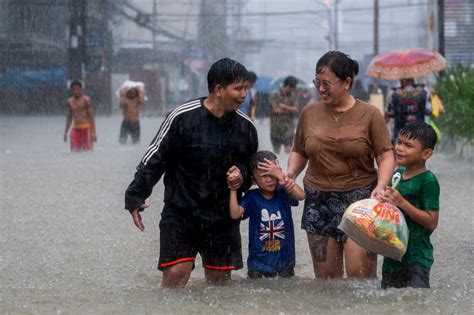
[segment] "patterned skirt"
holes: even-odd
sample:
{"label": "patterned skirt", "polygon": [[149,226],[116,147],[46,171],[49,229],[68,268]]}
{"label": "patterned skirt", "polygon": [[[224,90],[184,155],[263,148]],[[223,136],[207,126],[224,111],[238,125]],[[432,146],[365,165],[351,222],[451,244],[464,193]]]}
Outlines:
{"label": "patterned skirt", "polygon": [[325,236],[329,236],[334,238],[338,241],[347,241],[347,235],[337,228],[347,207],[354,202],[362,199],[369,198],[372,191],[375,187],[377,182],[375,181],[369,186],[344,192],[334,192],[320,191],[310,187],[305,186],[306,197],[304,207],[301,226],[307,233]]}

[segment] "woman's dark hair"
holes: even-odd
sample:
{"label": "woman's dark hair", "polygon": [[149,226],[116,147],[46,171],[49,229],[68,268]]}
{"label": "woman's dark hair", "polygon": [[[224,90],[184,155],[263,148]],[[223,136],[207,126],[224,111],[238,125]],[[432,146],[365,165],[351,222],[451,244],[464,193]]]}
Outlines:
{"label": "woman's dark hair", "polygon": [[236,61],[229,58],[223,58],[214,63],[211,67],[207,75],[208,87],[208,92],[213,93],[216,86],[221,85],[225,87],[235,82],[241,81],[245,81],[248,76],[248,71],[243,65]]}
{"label": "woman's dark hair", "polygon": [[424,122],[414,122],[407,125],[400,130],[399,135],[402,135],[409,139],[419,140],[422,145],[423,149],[434,149],[435,145],[437,141],[437,135],[434,129],[429,125]]}
{"label": "woman's dark hair", "polygon": [[316,75],[327,68],[329,68],[339,79],[344,80],[349,77],[351,78],[351,87],[353,82],[353,78],[357,75],[359,71],[359,67],[358,62],[350,58],[350,56],[346,54],[339,51],[329,51],[321,57],[318,61],[316,65]]}
{"label": "woman's dark hair", "polygon": [[272,152],[268,151],[259,151],[255,153],[250,157],[250,159],[249,166],[252,171],[257,168],[260,162],[264,162],[265,159],[272,161],[277,160],[277,156]]}

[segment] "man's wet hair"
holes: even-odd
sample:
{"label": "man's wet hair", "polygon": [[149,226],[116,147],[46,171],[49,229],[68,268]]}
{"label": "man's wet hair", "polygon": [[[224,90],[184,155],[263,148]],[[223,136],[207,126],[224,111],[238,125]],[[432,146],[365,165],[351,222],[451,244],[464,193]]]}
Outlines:
{"label": "man's wet hair", "polygon": [[423,149],[434,149],[437,141],[437,135],[434,129],[429,125],[424,122],[414,122],[407,125],[400,130],[399,135],[402,135],[409,139],[419,140],[422,145]]}
{"label": "man's wet hair", "polygon": [[129,99],[134,99],[138,97],[139,97],[139,91],[138,89],[134,87],[135,88],[131,88],[126,92],[125,96]]}
{"label": "man's wet hair", "polygon": [[283,86],[287,86],[291,88],[296,88],[297,84],[298,83],[296,78],[295,77],[290,75],[285,78],[283,82]]}
{"label": "man's wet hair", "polygon": [[235,82],[244,81],[248,78],[248,71],[243,65],[236,61],[229,58],[224,58],[215,62],[211,67],[207,75],[208,87],[208,92],[213,93],[216,86],[221,84],[224,88]]}
{"label": "man's wet hair", "polygon": [[264,159],[272,161],[277,160],[277,156],[272,152],[268,151],[257,151],[257,152],[253,154],[250,158],[249,166],[252,171],[258,168],[259,163],[263,162],[266,160]]}
{"label": "man's wet hair", "polygon": [[74,86],[79,86],[82,90],[82,83],[79,81],[78,82],[77,80],[73,81],[70,85],[71,90]]}
{"label": "man's wet hair", "polygon": [[357,61],[352,59],[349,55],[339,51],[329,51],[321,57],[318,61],[316,65],[316,74],[320,73],[327,68],[331,70],[339,79],[344,80],[349,77],[351,78],[351,87],[353,82],[354,77],[358,74],[359,70],[359,65]]}
{"label": "man's wet hair", "polygon": [[257,77],[256,73],[252,71],[248,71],[247,79],[246,80],[251,83],[255,83],[257,79]]}

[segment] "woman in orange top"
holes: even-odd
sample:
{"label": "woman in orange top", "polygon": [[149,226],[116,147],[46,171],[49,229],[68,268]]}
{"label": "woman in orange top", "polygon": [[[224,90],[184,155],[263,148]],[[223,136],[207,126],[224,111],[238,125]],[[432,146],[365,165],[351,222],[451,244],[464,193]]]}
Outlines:
{"label": "woman in orange top", "polygon": [[[353,97],[349,92],[355,76],[358,72],[358,63],[347,55],[338,51],[330,51],[320,58],[316,66],[316,77],[313,82],[320,96],[318,101],[305,107],[300,116],[294,140],[293,148],[288,161],[288,186],[308,165],[304,180],[306,197],[301,227],[306,230],[316,277],[327,278],[341,278],[344,273],[344,256],[346,273],[350,277],[376,277],[376,254],[371,253],[356,244],[337,228],[347,207],[355,201],[373,196],[378,192],[384,190],[391,177],[394,166],[391,140],[383,116],[377,108]],[[374,158],[379,170],[374,167]]]}

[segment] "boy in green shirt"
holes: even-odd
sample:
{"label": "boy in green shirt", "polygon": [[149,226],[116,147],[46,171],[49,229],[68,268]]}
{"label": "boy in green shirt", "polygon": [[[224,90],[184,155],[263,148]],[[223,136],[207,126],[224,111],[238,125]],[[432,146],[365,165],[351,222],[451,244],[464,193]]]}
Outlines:
{"label": "boy in green shirt", "polygon": [[400,180],[396,187],[387,187],[386,191],[379,199],[396,205],[404,214],[409,230],[409,238],[407,250],[401,262],[385,257],[383,262],[381,287],[385,289],[390,287],[401,288],[405,287],[422,288],[429,288],[429,275],[433,260],[433,247],[430,241],[430,236],[438,223],[440,187],[434,174],[426,168],[426,161],[432,156],[437,137],[432,127],[423,122],[418,122],[407,125],[401,129],[395,147],[395,159],[399,167],[395,171],[399,176]]}

